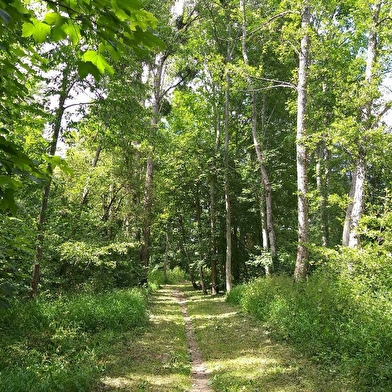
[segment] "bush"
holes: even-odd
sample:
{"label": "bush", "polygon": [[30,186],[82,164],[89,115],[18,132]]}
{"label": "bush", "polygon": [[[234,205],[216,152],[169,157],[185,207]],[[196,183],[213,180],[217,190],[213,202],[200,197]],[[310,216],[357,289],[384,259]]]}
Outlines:
{"label": "bush", "polygon": [[166,273],[166,282],[162,266],[158,265],[153,268],[154,269],[149,270],[147,279],[149,288],[153,289],[153,290],[157,289],[164,284],[176,284],[182,282],[187,279],[185,272],[178,267],[177,266],[172,269],[168,269]]}
{"label": "bush", "polygon": [[339,365],[344,373],[354,376],[358,384],[358,390],[388,391],[392,382],[392,309],[391,292],[386,286],[384,276],[380,276],[379,282],[375,284],[375,278],[368,266],[374,264],[374,255],[362,253],[360,258],[350,257],[348,270],[347,254],[335,256],[326,267],[318,269],[309,279],[308,283],[294,284],[292,278],[283,276],[257,279],[249,284],[233,289],[226,299],[231,302],[238,303],[248,312],[269,325],[276,337],[296,344],[316,359],[324,362],[329,361]]}
{"label": "bush", "polygon": [[86,391],[95,383],[101,369],[99,365],[100,358],[110,354],[114,340],[118,342],[119,336],[144,325],[147,321],[147,300],[145,291],[136,289],[130,290],[118,290],[94,296],[86,293],[72,296],[67,296],[49,302],[43,298],[25,303],[15,303],[8,309],[0,309],[0,316],[2,320],[0,327],[0,390],[10,392],[77,391]]}
{"label": "bush", "polygon": [[167,283],[170,284],[177,284],[187,280],[187,278],[186,273],[179,267],[177,266],[172,269],[167,270]]}
{"label": "bush", "polygon": [[139,259],[139,244],[135,243],[113,243],[105,246],[83,242],[69,242],[63,243],[60,247],[61,277],[60,286],[69,290],[76,288],[95,292],[115,288],[133,287],[138,285],[140,277],[144,274]]}

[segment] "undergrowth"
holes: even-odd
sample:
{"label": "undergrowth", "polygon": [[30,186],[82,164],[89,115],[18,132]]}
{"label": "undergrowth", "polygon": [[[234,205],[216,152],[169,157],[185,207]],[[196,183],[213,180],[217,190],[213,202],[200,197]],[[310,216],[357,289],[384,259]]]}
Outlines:
{"label": "undergrowth", "polygon": [[141,290],[118,290],[99,295],[83,294],[63,297],[52,301],[42,298],[26,303],[14,303],[7,309],[0,309],[1,324],[0,329],[1,336],[0,347],[0,390],[6,392],[86,391],[95,381],[98,375],[103,371],[101,359],[111,351],[113,342],[117,341],[120,335],[144,326],[148,319],[146,294]]}
{"label": "undergrowth", "polygon": [[317,270],[306,283],[294,284],[291,277],[283,276],[274,276],[270,278],[257,279],[249,284],[235,287],[226,298],[229,302],[239,304],[248,312],[269,325],[273,334],[278,338],[294,343],[304,350],[316,360],[322,363],[333,363],[339,366],[341,373],[355,380],[358,390],[369,391],[389,391],[392,384],[392,311],[390,269],[384,260],[385,268],[381,277],[371,272],[372,265],[376,264],[378,274],[383,260],[374,261],[374,255],[362,253],[360,257],[346,254],[331,260],[329,265]]}

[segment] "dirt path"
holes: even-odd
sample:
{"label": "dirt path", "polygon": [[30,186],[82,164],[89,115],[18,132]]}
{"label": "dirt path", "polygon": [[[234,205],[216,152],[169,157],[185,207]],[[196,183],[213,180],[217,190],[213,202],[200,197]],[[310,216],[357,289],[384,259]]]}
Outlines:
{"label": "dirt path", "polygon": [[192,387],[191,392],[213,392],[209,384],[209,375],[198,346],[193,326],[189,315],[187,309],[185,296],[178,290],[174,290],[173,294],[181,308],[185,323],[186,337],[188,345],[189,354],[191,359],[192,365]]}

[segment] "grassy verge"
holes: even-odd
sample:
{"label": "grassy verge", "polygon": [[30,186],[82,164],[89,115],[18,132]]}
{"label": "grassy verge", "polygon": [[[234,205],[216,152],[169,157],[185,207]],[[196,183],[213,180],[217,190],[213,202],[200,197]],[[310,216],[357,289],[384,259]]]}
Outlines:
{"label": "grassy verge", "polygon": [[172,292],[177,286],[166,286],[150,295],[150,321],[143,334],[135,335],[128,335],[114,347],[110,355],[105,360],[105,371],[99,382],[91,391],[126,391],[181,392],[189,390],[191,386],[190,361],[186,341],[184,321],[180,307],[173,298]]}
{"label": "grassy verge", "polygon": [[356,391],[386,392],[391,390],[392,374],[392,309],[389,290],[377,291],[363,279],[358,283],[353,276],[332,276],[322,271],[310,277],[309,282],[299,285],[293,285],[291,278],[283,276],[257,280],[248,285],[240,286],[231,292],[229,299],[240,304],[249,313],[268,324],[276,337],[295,345],[321,364],[329,364],[330,367],[335,366],[339,373],[353,380]]}
{"label": "grassy verge", "polygon": [[71,297],[65,297],[51,301],[40,299],[26,303],[14,304],[8,309],[1,309],[0,340],[0,390],[6,392],[86,391],[93,385],[105,369],[105,363],[102,359],[111,353],[113,344],[130,333],[134,334],[136,330],[147,323],[147,299],[144,292],[137,290],[119,290],[100,295],[82,294]]}
{"label": "grassy verge", "polygon": [[188,310],[195,328],[199,346],[211,375],[211,384],[214,390],[221,392],[253,391],[312,392],[352,391],[349,385],[339,378],[332,367],[315,366],[300,352],[286,344],[276,342],[270,335],[268,329],[263,327],[256,319],[242,313],[238,307],[225,302],[223,297],[212,298],[195,292],[187,291],[188,301]]}

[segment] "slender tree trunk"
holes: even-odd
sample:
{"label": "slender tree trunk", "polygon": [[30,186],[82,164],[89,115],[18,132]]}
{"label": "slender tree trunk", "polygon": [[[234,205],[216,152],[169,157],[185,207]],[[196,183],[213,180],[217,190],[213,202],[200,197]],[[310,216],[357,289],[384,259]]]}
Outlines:
{"label": "slender tree trunk", "polygon": [[[90,188],[89,187],[89,183],[91,175],[90,173],[90,176],[87,178],[86,183],[84,187],[80,203],[81,209],[86,203]],[[91,171],[93,171],[96,166],[97,166],[102,149],[102,147],[103,146],[99,145],[96,151],[91,167]]]}
{"label": "slender tree trunk", "polygon": [[319,199],[319,204],[318,206],[320,223],[321,241],[322,246],[326,247],[328,244],[328,227],[327,214],[326,210],[327,208],[326,204],[327,196],[327,182],[328,174],[326,168],[324,172],[324,164],[326,160],[327,152],[323,143],[318,146],[318,155],[316,167],[316,181]]}
{"label": "slender tree trunk", "polygon": [[202,227],[201,216],[202,210],[199,193],[199,182],[198,182],[195,196],[196,216],[197,228],[198,234],[199,256],[198,268],[199,276],[199,280],[203,293],[207,295],[207,291],[205,286],[203,269],[204,259],[203,238]]}
{"label": "slender tree trunk", "polygon": [[[353,248],[359,247],[359,234],[357,233],[360,219],[363,211],[365,187],[366,173],[366,153],[365,148],[366,144],[366,140],[362,140],[362,145],[358,147],[358,151],[356,159],[356,165],[353,174],[349,195],[350,201],[347,208],[343,232],[343,245]],[[369,5],[372,9],[372,24],[368,36],[368,41],[365,76],[366,88],[371,88],[374,78],[374,70],[377,59],[377,43],[378,39],[377,28],[379,24],[379,19],[382,2],[378,1],[373,5]],[[372,112],[372,107],[374,99],[370,98],[360,110],[364,129],[369,129],[373,126],[371,122]]]}
{"label": "slender tree trunk", "polygon": [[[272,259],[276,257],[276,242],[273,224],[272,195],[271,186],[267,170],[264,164],[263,156],[257,133],[257,96],[254,90],[252,81],[248,76],[249,91],[250,89],[252,100],[252,136],[260,171],[262,182],[264,186],[264,190],[266,213],[266,219],[267,231],[269,242],[269,246],[267,245],[267,249],[269,248],[271,255]],[[246,25],[246,9],[245,0],[240,0],[240,7],[243,13],[242,24],[242,53],[245,65],[249,65],[246,43],[247,36]]]}
{"label": "slender tree trunk", "polygon": [[[37,224],[37,238],[36,253],[34,262],[30,287],[31,287],[30,293],[30,297],[33,297],[37,295],[40,278],[40,267],[43,256],[43,248],[45,236],[45,225],[52,179],[51,178],[53,170],[51,164],[48,164],[48,171],[50,176],[45,187],[44,187],[40,211]],[[49,150],[49,155],[54,156],[56,152],[59,137],[61,129],[61,124],[65,109],[65,102],[73,85],[73,83],[68,80],[70,72],[69,68],[67,66],[62,73],[62,81],[58,107],[53,127],[53,132],[52,139]]]}
{"label": "slender tree trunk", "polygon": [[359,154],[357,163],[354,174],[355,179],[354,184],[354,194],[351,212],[350,227],[348,246],[351,248],[357,248],[359,245],[359,235],[357,231],[359,224],[360,219],[362,215],[364,199],[365,183],[366,167],[365,158],[364,154]]}
{"label": "slender tree trunk", "polygon": [[309,264],[309,252],[308,247],[309,237],[308,198],[307,194],[308,190],[307,175],[307,155],[306,146],[304,142],[306,135],[306,119],[307,97],[307,73],[309,57],[310,39],[307,31],[310,23],[310,8],[305,0],[305,4],[302,15],[302,28],[304,31],[304,35],[301,40],[301,48],[299,56],[298,85],[297,132],[297,140],[296,144],[297,150],[297,181],[298,203],[298,240],[297,257],[294,274],[294,278],[297,282],[306,278]]}
{"label": "slender tree trunk", "polygon": [[226,80],[225,103],[225,135],[224,152],[225,156],[224,161],[225,168],[224,175],[225,203],[226,219],[226,262],[225,266],[226,284],[226,291],[230,292],[232,288],[232,248],[231,225],[231,204],[230,200],[229,171],[230,170],[229,165],[229,82],[230,84],[228,72],[226,72]]}
{"label": "slender tree trunk", "polygon": [[217,111],[216,131],[215,148],[215,155],[213,159],[213,170],[210,181],[210,243],[211,265],[211,294],[215,296],[218,292],[217,285],[217,259],[216,261],[217,254],[216,231],[216,197],[217,167],[216,158],[215,158],[218,154],[220,146],[220,139],[221,129],[219,112]]}
{"label": "slender tree trunk", "polygon": [[179,217],[179,223],[181,231],[181,235],[182,239],[180,242],[179,246],[181,250],[184,255],[187,262],[188,270],[192,284],[195,285],[195,281],[194,276],[192,264],[190,256],[185,244],[186,244],[186,235],[183,216],[181,214]]}
{"label": "slender tree trunk", "polygon": [[[142,231],[142,242],[141,257],[142,261],[146,267],[149,265],[150,251],[151,222],[152,198],[153,176],[153,151],[150,151],[147,158],[146,167],[144,202],[144,215]],[[152,81],[152,108],[151,127],[152,133],[156,132],[158,125],[160,108],[163,96],[162,93],[162,87],[165,69],[165,62],[167,58],[167,54],[161,53],[156,56],[154,67],[151,71]]]}
{"label": "slender tree trunk", "polygon": [[147,159],[146,168],[145,184],[144,203],[144,216],[142,232],[142,243],[141,258],[143,263],[146,268],[149,264],[150,250],[151,220],[152,196],[153,167],[153,159],[150,154]]}
{"label": "slender tree trunk", "polygon": [[164,282],[167,283],[168,283],[167,273],[168,265],[169,253],[170,245],[168,233],[169,228],[167,226],[165,236],[165,253],[163,269],[164,278]]}

